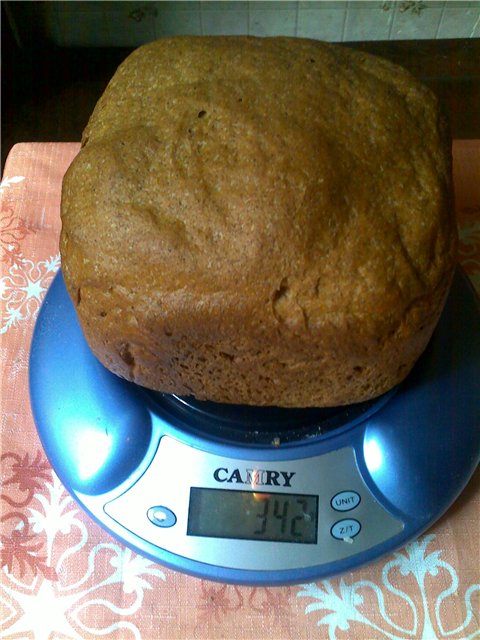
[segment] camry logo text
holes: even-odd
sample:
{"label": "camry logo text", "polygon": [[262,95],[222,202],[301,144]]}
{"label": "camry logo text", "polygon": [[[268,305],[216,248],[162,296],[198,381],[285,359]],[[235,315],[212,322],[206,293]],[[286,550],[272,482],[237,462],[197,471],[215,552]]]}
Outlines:
{"label": "camry logo text", "polygon": [[267,469],[246,469],[242,471],[237,468],[230,470],[224,467],[220,467],[215,470],[213,474],[214,478],[217,482],[233,483],[249,485],[253,487],[258,486],[272,486],[291,487],[291,481],[296,472],[279,471]]}

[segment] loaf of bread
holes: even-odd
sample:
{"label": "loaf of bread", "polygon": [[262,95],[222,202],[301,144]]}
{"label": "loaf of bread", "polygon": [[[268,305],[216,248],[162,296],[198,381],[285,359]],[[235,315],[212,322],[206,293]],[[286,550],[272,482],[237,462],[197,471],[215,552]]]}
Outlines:
{"label": "loaf of bread", "polygon": [[294,407],[345,405],[381,395],[405,378],[427,344],[442,310],[455,264],[456,230],[452,207],[450,141],[434,95],[406,71],[382,59],[341,46],[292,38],[210,37],[181,37],[158,40],[134,51],[119,68],[98,103],[85,130],[81,148],[63,182],[61,251],[63,274],[88,343],[101,362],[114,373],[150,389],[224,403]]}

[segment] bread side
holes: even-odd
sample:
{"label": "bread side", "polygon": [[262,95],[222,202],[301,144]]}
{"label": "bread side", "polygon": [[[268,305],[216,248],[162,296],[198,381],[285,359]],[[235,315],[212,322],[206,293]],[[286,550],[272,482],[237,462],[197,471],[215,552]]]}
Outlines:
{"label": "bread side", "polygon": [[328,406],[357,402],[382,393],[403,379],[425,347],[440,314],[454,267],[456,236],[451,194],[450,141],[434,96],[405,71],[375,57],[315,41],[284,38],[188,37],[161,40],[139,48],[121,65],[95,109],[84,134],[82,149],[65,176],[62,197],[62,269],[88,342],[99,359],[116,374],[151,388],[221,402],[285,406]]}

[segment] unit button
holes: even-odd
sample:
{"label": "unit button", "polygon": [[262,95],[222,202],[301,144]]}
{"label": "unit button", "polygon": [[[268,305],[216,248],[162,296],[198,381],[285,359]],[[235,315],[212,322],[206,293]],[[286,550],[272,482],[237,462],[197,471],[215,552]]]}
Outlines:
{"label": "unit button", "polygon": [[345,519],[337,522],[332,526],[330,531],[332,536],[338,540],[350,541],[356,536],[357,536],[361,529],[361,523],[354,519]]}
{"label": "unit button", "polygon": [[349,511],[355,508],[360,504],[361,498],[357,492],[348,490],[337,493],[331,500],[331,506],[334,510],[339,511]]}
{"label": "unit button", "polygon": [[150,508],[147,512],[147,516],[151,522],[155,525],[159,527],[166,528],[172,527],[176,522],[176,517],[174,513],[169,509],[163,506],[155,506]]}

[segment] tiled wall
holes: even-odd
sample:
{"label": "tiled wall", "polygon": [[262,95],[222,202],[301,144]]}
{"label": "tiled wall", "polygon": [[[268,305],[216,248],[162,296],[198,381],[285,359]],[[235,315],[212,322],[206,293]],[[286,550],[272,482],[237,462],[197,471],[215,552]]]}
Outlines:
{"label": "tiled wall", "polygon": [[56,44],[64,46],[135,46],[159,37],[170,35],[248,34],[261,36],[284,35],[315,38],[331,41],[456,38],[480,37],[480,1],[459,1],[451,0],[437,1],[385,0],[323,1],[319,2],[309,1],[230,1],[128,2],[45,2],[45,25],[50,37]]}

